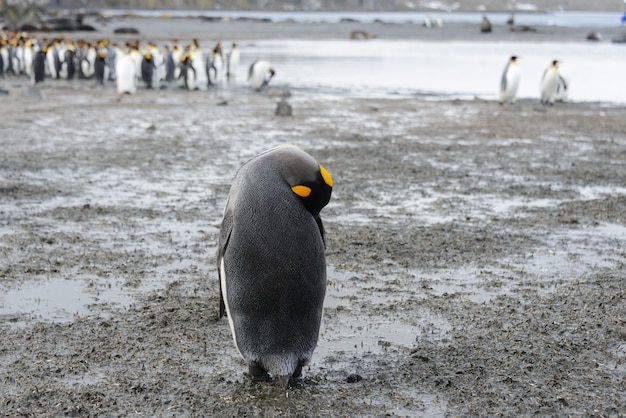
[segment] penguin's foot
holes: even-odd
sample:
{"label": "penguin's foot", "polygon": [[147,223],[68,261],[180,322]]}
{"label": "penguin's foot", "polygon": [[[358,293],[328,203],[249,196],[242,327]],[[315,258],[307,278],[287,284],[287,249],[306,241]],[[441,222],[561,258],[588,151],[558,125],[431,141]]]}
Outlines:
{"label": "penguin's foot", "polygon": [[253,361],[250,361],[248,374],[250,378],[254,381],[271,381],[270,377],[266,370],[259,364]]}
{"label": "penguin's foot", "polygon": [[274,381],[275,384],[278,385],[282,386],[286,386],[289,384],[290,380],[290,376],[288,375],[284,375],[282,376],[277,376]]}
{"label": "penguin's foot", "polygon": [[305,364],[305,362],[304,360],[300,360],[296,368],[291,377],[291,379],[293,379],[295,380],[300,378],[301,377],[302,369]]}

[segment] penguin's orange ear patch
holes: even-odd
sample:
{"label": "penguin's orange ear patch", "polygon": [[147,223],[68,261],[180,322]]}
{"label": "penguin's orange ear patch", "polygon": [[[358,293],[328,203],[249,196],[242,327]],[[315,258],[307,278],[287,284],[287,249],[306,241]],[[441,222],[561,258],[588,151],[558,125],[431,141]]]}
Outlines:
{"label": "penguin's orange ear patch", "polygon": [[312,192],[311,188],[303,185],[296,185],[291,188],[293,192],[297,195],[301,197],[308,197],[311,193]]}
{"label": "penguin's orange ear patch", "polygon": [[330,187],[334,186],[333,185],[333,181],[331,176],[327,170],[320,164],[319,166],[322,177],[325,183]]}

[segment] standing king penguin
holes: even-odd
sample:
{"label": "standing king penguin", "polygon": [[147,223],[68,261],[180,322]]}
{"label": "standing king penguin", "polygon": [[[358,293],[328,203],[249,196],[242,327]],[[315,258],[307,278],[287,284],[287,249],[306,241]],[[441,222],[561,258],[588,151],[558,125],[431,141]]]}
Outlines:
{"label": "standing king penguin", "polygon": [[284,145],[266,151],[251,159],[241,167],[235,177],[228,196],[219,238],[217,259],[220,283],[220,316],[227,315],[237,349],[248,364],[250,376],[258,380],[273,380],[284,385],[291,379],[300,377],[303,366],[309,363],[317,344],[326,286],[326,274],[324,229],[319,213],[329,202],[332,190],[332,179],[329,173],[308,154],[296,146]]}
{"label": "standing king penguin", "polygon": [[511,56],[503,72],[501,80],[499,100],[500,104],[513,103],[515,99],[519,85],[520,79],[520,72],[517,61],[518,56]]}
{"label": "standing king penguin", "polygon": [[136,67],[134,59],[129,51],[116,59],[116,86],[118,94],[136,94]]}
{"label": "standing king penguin", "polygon": [[46,65],[46,58],[47,46],[44,45],[43,49],[41,49],[36,52],[35,53],[32,64],[32,80],[33,84],[43,83],[45,79]]}
{"label": "standing king penguin", "polygon": [[553,60],[548,68],[544,71],[541,82],[541,103],[553,105],[556,99],[559,82],[560,74],[559,76],[558,60]]}
{"label": "standing king penguin", "polygon": [[567,101],[569,93],[570,87],[570,79],[567,71],[565,66],[564,66],[563,62],[559,62],[558,66],[559,80],[557,84],[557,91],[555,97],[555,101],[559,102],[563,102]]}
{"label": "standing king penguin", "polygon": [[227,79],[231,80],[232,79],[236,78],[236,75],[240,60],[240,53],[238,47],[236,43],[232,43],[230,51],[228,54],[227,63]]}

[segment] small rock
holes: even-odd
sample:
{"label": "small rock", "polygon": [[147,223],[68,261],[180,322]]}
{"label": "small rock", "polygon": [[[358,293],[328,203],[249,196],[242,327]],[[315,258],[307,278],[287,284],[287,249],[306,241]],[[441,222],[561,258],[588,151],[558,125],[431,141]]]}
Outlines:
{"label": "small rock", "polygon": [[293,115],[292,106],[284,99],[279,102],[278,102],[275,113],[276,116],[291,116]]}
{"label": "small rock", "polygon": [[357,383],[361,381],[363,379],[361,375],[352,373],[354,374],[347,375],[346,382],[349,383]]}
{"label": "small rock", "polygon": [[599,32],[595,31],[591,31],[593,32],[589,32],[586,38],[587,40],[592,41],[600,41],[602,40],[602,36]]}

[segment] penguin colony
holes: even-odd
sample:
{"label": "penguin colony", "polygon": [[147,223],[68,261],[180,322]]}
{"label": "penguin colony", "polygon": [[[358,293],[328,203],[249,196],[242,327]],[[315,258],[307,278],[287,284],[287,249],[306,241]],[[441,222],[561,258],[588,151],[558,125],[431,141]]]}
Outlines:
{"label": "penguin colony", "polygon": [[308,154],[299,148],[291,145],[284,145],[266,151],[248,161],[237,172],[229,193],[219,236],[217,261],[220,283],[220,317],[227,315],[236,348],[247,362],[250,376],[257,380],[272,380],[284,385],[291,379],[300,377],[303,366],[309,363],[317,343],[322,314],[326,286],[325,235],[320,213],[330,200],[332,189],[332,179],[329,173]]}
{"label": "penguin colony", "polygon": [[[52,39],[38,38],[32,34],[21,32],[0,32],[0,77],[9,76],[26,76],[35,84],[41,83],[48,79],[92,79],[100,85],[114,83],[119,94],[134,94],[138,86],[157,90],[164,83],[176,85],[189,90],[204,90],[227,83],[235,78],[240,64],[240,53],[237,45],[233,43],[228,51],[224,52],[219,42],[209,50],[203,50],[195,38],[185,45],[175,39],[170,43],[159,46],[152,42],[141,44],[136,40],[120,46],[105,39],[90,43],[81,40],[73,41],[63,36]],[[269,62],[259,59],[250,66],[247,83],[255,90],[260,90],[266,87],[276,72]]]}
{"label": "penguin colony", "polygon": [[[544,71],[540,85],[540,100],[542,104],[552,105],[556,102],[563,102],[567,100],[570,83],[569,78],[558,60],[552,60],[549,66]],[[499,96],[499,101],[501,105],[515,102],[515,100],[521,77],[517,56],[513,55],[509,59],[505,67],[501,77]]]}

